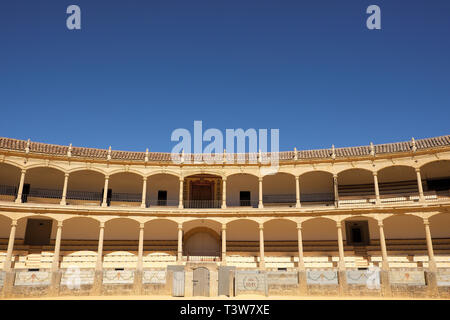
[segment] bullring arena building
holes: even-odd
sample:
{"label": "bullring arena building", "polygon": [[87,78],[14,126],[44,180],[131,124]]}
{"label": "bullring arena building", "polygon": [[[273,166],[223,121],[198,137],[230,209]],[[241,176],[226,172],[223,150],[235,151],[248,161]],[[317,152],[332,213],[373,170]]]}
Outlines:
{"label": "bullring arena building", "polygon": [[[396,143],[316,150],[279,152],[279,171],[265,175],[259,154],[231,155],[245,158],[245,163],[237,163],[220,154],[214,164],[192,161],[173,162],[169,153],[120,151],[56,145],[0,137],[0,284],[3,297],[125,294],[187,296],[231,296],[249,293],[267,295],[308,295],[450,297],[450,135]],[[200,156],[186,154],[185,160]]]}

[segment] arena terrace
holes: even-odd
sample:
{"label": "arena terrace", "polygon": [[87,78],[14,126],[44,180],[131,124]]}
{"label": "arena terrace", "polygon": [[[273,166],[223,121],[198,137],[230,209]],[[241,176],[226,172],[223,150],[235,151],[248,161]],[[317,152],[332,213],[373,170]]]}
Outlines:
{"label": "arena terrace", "polygon": [[[0,285],[4,297],[96,294],[127,294],[189,296],[239,295],[243,293],[307,295],[450,297],[450,135],[396,143],[316,150],[279,152],[279,172],[268,175],[262,174],[265,164],[259,163],[172,163],[170,153],[119,151],[55,145],[0,137]],[[380,270],[378,280],[367,270]],[[246,159],[258,158],[258,154],[245,154]]]}

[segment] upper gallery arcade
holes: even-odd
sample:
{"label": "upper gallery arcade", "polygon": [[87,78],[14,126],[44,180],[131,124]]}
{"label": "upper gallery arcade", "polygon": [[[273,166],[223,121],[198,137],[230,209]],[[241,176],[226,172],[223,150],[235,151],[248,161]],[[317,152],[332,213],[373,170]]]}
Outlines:
{"label": "upper gallery arcade", "polygon": [[[102,210],[129,210],[137,212],[175,210],[222,209],[226,211],[286,211],[344,210],[355,207],[362,209],[398,205],[434,204],[450,200],[450,136],[439,137],[396,143],[355,147],[324,149],[320,150],[279,152],[279,170],[273,174],[265,174],[263,169],[265,165],[257,161],[241,163],[218,162],[214,164],[198,163],[172,163],[170,153],[129,152],[53,145],[0,137],[0,200],[23,206],[80,206],[98,207]],[[236,154],[232,157],[258,158],[259,154]],[[187,154],[186,159],[199,156]]]}

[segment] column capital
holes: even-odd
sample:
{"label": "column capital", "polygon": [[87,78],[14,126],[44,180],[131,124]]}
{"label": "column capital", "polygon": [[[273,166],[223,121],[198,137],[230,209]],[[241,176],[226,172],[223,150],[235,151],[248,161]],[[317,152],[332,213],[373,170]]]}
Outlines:
{"label": "column capital", "polygon": [[11,225],[12,227],[16,227],[18,223],[18,221],[16,220],[12,220]]}
{"label": "column capital", "polygon": [[294,176],[296,181],[298,181],[300,176],[298,175],[296,175]]}
{"label": "column capital", "polygon": [[223,178],[222,176],[222,181],[225,182],[227,181],[227,177],[225,175]]}
{"label": "column capital", "polygon": [[180,223],[178,225],[178,230],[182,230],[183,229],[183,225],[184,224]]}
{"label": "column capital", "polygon": [[377,171],[373,171],[372,173],[374,177],[376,177],[378,173]]}
{"label": "column capital", "polygon": [[183,183],[184,181],[184,177],[179,177],[179,182]]}
{"label": "column capital", "polygon": [[227,225],[228,224],[224,223],[222,225],[222,230],[226,230],[227,229]]}
{"label": "column capital", "polygon": [[109,174],[105,174],[105,180],[109,180],[110,176]]}
{"label": "column capital", "polygon": [[58,228],[62,228],[63,226],[63,221],[58,221],[57,226]]}
{"label": "column capital", "polygon": [[139,226],[140,229],[144,229],[145,227],[145,223],[140,223]]}
{"label": "column capital", "polygon": [[416,173],[420,173],[421,169],[419,168],[415,168],[415,171]]}
{"label": "column capital", "polygon": [[100,228],[104,228],[105,227],[105,223],[106,222],[102,221],[100,223]]}
{"label": "column capital", "polygon": [[147,176],[143,176],[142,178],[144,182],[146,182],[148,178]]}
{"label": "column capital", "polygon": [[264,177],[260,176],[258,178],[259,183],[260,182],[262,182]]}
{"label": "column capital", "polygon": [[333,174],[333,178],[336,179],[338,178],[338,174],[334,173]]}
{"label": "column capital", "polygon": [[383,227],[383,222],[384,221],[380,220],[379,219],[378,224],[379,227]]}
{"label": "column capital", "polygon": [[26,173],[27,169],[21,169],[21,173],[24,174]]}
{"label": "column capital", "polygon": [[429,219],[426,217],[424,217],[423,220],[424,225],[426,225],[426,226],[430,224]]}
{"label": "column capital", "polygon": [[338,221],[336,222],[336,226],[339,230],[339,228],[342,228],[342,221]]}
{"label": "column capital", "polygon": [[259,229],[262,230],[264,229],[264,223],[259,223]]}
{"label": "column capital", "polygon": [[302,223],[300,222],[301,223],[297,223],[297,230],[301,230],[302,228]]}
{"label": "column capital", "polygon": [[68,178],[70,174],[71,173],[64,173],[65,178]]}

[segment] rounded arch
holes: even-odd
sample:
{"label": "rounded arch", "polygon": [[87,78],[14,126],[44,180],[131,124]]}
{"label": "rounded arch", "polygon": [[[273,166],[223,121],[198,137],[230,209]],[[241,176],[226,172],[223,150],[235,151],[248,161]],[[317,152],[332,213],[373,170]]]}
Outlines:
{"label": "rounded arch", "polygon": [[262,175],[263,178],[270,176],[273,176],[279,174],[285,174],[291,176],[295,179],[295,177],[296,175],[288,170],[281,168],[280,167],[276,173],[272,173],[268,172],[268,173]]}
{"label": "rounded arch", "polygon": [[391,197],[393,195],[409,195],[418,193],[418,189],[416,172],[414,167],[405,165],[392,165],[379,170],[377,174],[378,178],[380,195],[385,196]]}
{"label": "rounded arch", "polygon": [[0,165],[0,200],[7,201],[14,201],[17,195],[18,186],[20,182],[21,172],[20,167],[8,163],[2,162]]}
{"label": "rounded arch", "polygon": [[68,170],[68,173],[72,175],[74,173],[76,173],[82,171],[90,171],[101,174],[101,175],[106,176],[107,173],[101,169],[100,168],[92,167],[86,168],[88,167],[77,167],[79,168],[75,168]]}
{"label": "rounded arch", "polygon": [[303,205],[317,205],[332,204],[334,200],[334,189],[333,174],[327,171],[321,170],[312,171],[306,172],[300,175],[299,179],[300,191],[300,200]]}
{"label": "rounded arch", "polygon": [[178,240],[178,224],[175,220],[168,218],[159,218],[148,221],[144,225],[144,240]]}
{"label": "rounded arch", "polygon": [[365,169],[357,168],[351,168],[340,172],[337,177],[338,183],[338,192],[340,199],[346,199],[365,198],[375,197],[375,188],[374,183],[373,172],[369,170]]}
{"label": "rounded arch", "polygon": [[161,174],[165,174],[173,176],[179,178],[181,177],[179,173],[175,171],[164,169],[158,169],[160,170],[155,170],[150,173],[144,176],[148,177],[147,178],[151,177],[155,175]]}
{"label": "rounded arch", "polygon": [[51,220],[52,222],[50,235],[50,239],[56,239],[57,223],[58,225],[57,220],[53,217],[49,215],[41,214],[28,214],[30,215],[23,216],[17,219],[17,226],[15,238],[25,240],[25,236],[26,230],[28,223],[29,220]]}
{"label": "rounded arch", "polygon": [[198,175],[211,175],[219,177],[223,179],[225,177],[226,177],[224,173],[219,171],[207,169],[203,170],[202,168],[202,170],[198,170],[188,171],[183,177],[183,178],[187,178]]}
{"label": "rounded arch", "polygon": [[253,174],[245,173],[235,173],[227,176],[227,188],[226,193],[227,206],[249,206],[256,205],[258,201],[259,197],[259,187],[258,176]]}
{"label": "rounded arch", "polygon": [[184,221],[183,225],[183,229],[185,233],[190,231],[192,229],[203,227],[209,228],[215,232],[219,234],[221,229],[222,223],[212,218],[195,218]]}
{"label": "rounded arch", "polygon": [[316,173],[321,173],[328,174],[332,176],[333,176],[334,172],[333,171],[322,168],[321,169],[317,169],[306,171],[303,172],[299,174],[299,177],[301,180],[302,176],[313,174]]}
{"label": "rounded arch", "polygon": [[420,169],[421,177],[424,191],[435,192],[439,196],[443,196],[450,197],[450,160],[437,160],[435,161],[431,161],[424,165]]}
{"label": "rounded arch", "polygon": [[425,239],[425,231],[423,221],[423,219],[415,215],[409,214],[395,214],[389,217],[388,217],[383,220],[383,226],[386,239]]}
{"label": "rounded arch", "polygon": [[450,159],[439,159],[431,158],[426,160],[421,164],[419,168],[422,170],[423,168],[427,166],[432,165],[435,163],[441,164],[446,163],[446,164],[450,163]]}
{"label": "rounded arch", "polygon": [[67,170],[64,168],[54,164],[50,163],[47,165],[48,164],[36,163],[38,164],[33,164],[25,167],[26,171],[27,169],[27,175],[30,170],[42,168],[47,168],[54,169],[59,171],[63,174],[67,173]]}
{"label": "rounded arch", "polygon": [[108,189],[110,189],[112,193],[111,196],[111,205],[132,205],[134,202],[134,205],[140,205],[142,198],[142,194],[143,178],[141,175],[131,172],[117,172],[109,177]]}
{"label": "rounded arch", "polygon": [[0,239],[9,239],[9,235],[10,235],[12,219],[2,214],[0,214]]}
{"label": "rounded arch", "polygon": [[276,218],[268,220],[264,224],[264,241],[297,241],[297,224],[293,221],[288,219],[280,218]]}
{"label": "rounded arch", "polygon": [[433,239],[450,239],[450,213],[439,213],[429,218],[431,235]]}
{"label": "rounded arch", "polygon": [[295,177],[292,173],[279,172],[272,175],[265,175],[263,178],[263,199],[264,203],[295,203],[296,183]]}
{"label": "rounded arch", "polygon": [[63,221],[62,236],[61,235],[62,240],[97,240],[99,235],[100,226],[100,222],[96,219],[91,217],[72,217]]}
{"label": "rounded arch", "polygon": [[14,161],[12,161],[8,159],[4,159],[4,161],[3,159],[1,163],[0,161],[0,164],[6,164],[16,168],[20,170],[25,169],[27,168],[23,165],[21,165],[21,164]]}
{"label": "rounded arch", "polygon": [[386,182],[390,182],[401,181],[401,179],[409,178],[414,180],[416,176],[415,172],[415,168],[413,166],[403,165],[390,165],[377,170],[377,174],[379,182],[383,181]]}
{"label": "rounded arch", "polygon": [[24,183],[30,185],[30,190],[40,189],[44,189],[59,190],[62,195],[62,190],[64,182],[64,171],[53,167],[35,166],[27,170]]}
{"label": "rounded arch", "polygon": [[223,177],[227,178],[227,180],[231,177],[237,176],[240,175],[248,175],[253,177],[257,179],[260,177],[257,174],[248,172],[233,172],[235,173],[228,174]]}
{"label": "rounded arch", "polygon": [[184,234],[183,241],[183,249],[184,255],[195,256],[216,256],[220,255],[221,249],[220,236],[217,232],[210,228],[201,226],[202,227],[196,227],[190,230]]}
{"label": "rounded arch", "polygon": [[337,240],[337,232],[336,221],[326,217],[315,217],[302,222],[302,236],[303,240],[310,241],[333,241]]}
{"label": "rounded arch", "polygon": [[67,190],[67,204],[80,204],[99,205],[102,200],[103,196],[102,190],[104,189],[105,178],[104,174],[96,170],[87,169],[73,171],[69,176]]}
{"label": "rounded arch", "polygon": [[355,215],[353,216],[347,217],[342,221],[344,222],[343,229],[343,236],[344,240],[347,240],[346,223],[346,222],[357,221],[367,221],[368,227],[369,236],[369,240],[373,239],[375,240],[379,239],[380,236],[379,231],[378,221],[376,218],[368,216],[360,215]]}
{"label": "rounded arch", "polygon": [[227,241],[259,241],[259,224],[254,220],[246,218],[236,219],[231,221],[227,223]]}
{"label": "rounded arch", "polygon": [[137,241],[139,238],[139,223],[135,220],[131,218],[127,217],[118,217],[107,221],[105,224],[104,239],[107,240],[126,240]]}
{"label": "rounded arch", "polygon": [[151,175],[147,177],[147,182],[146,199],[147,205],[152,206],[177,206],[179,201],[180,181],[179,177],[170,173],[157,173]]}
{"label": "rounded arch", "polygon": [[116,169],[108,173],[110,179],[115,175],[127,173],[134,174],[140,177],[140,178],[144,178],[146,176],[141,172],[140,171],[133,169],[126,169],[122,168],[120,169]]}

